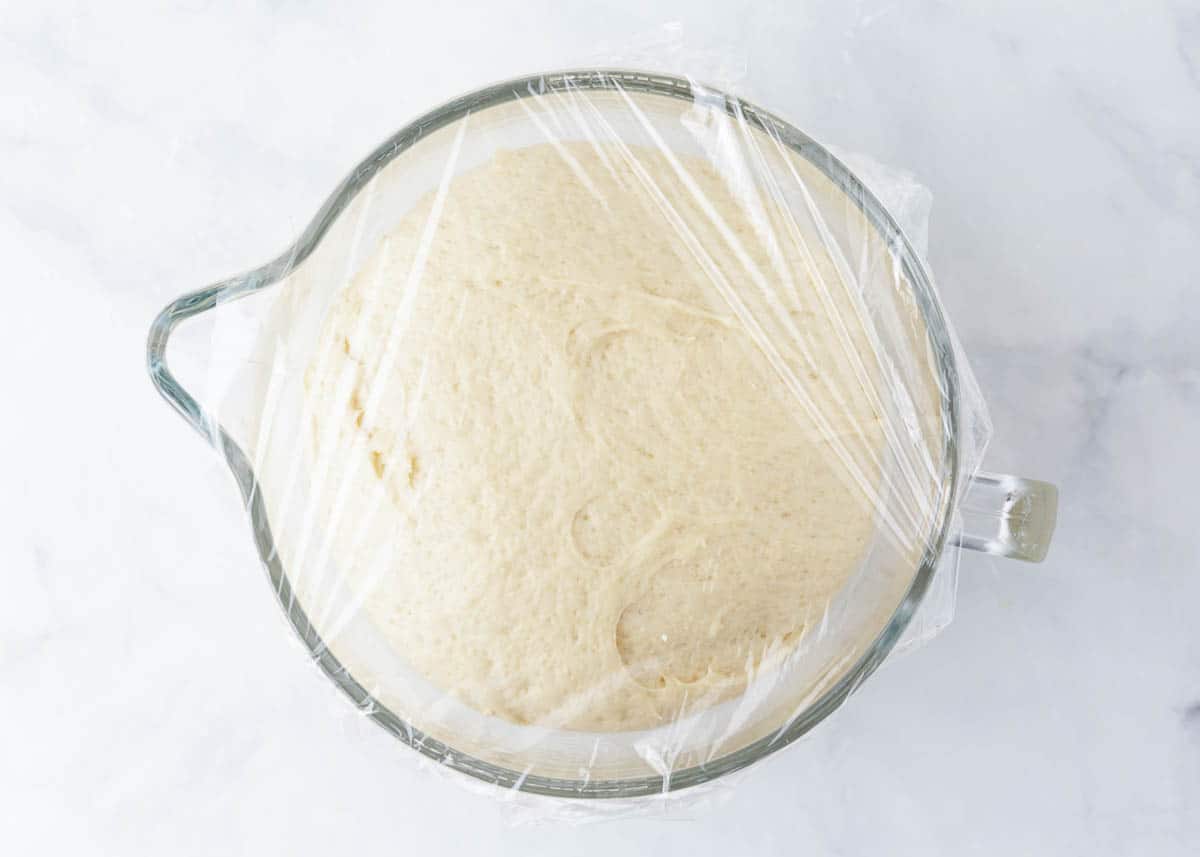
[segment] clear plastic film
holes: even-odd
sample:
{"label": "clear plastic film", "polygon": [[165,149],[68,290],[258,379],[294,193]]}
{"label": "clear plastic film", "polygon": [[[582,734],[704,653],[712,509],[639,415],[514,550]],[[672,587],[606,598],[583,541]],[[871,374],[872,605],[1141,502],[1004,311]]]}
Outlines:
{"label": "clear plastic film", "polygon": [[[173,303],[152,330],[149,361],[160,389],[227,458],[246,500],[258,548],[285,613],[319,667],[373,720],[432,760],[501,789],[567,798],[629,798],[616,806],[719,780],[793,741],[831,713],[901,640],[925,639],[950,619],[955,569],[937,571],[989,434],[986,411],[918,252],[881,198],[914,217],[914,234],[923,234],[928,195],[905,176],[870,166],[872,192],[835,156],[786,122],[723,91],[669,75],[591,69],[512,80],[465,96],[422,117],[372,153],[335,192],[297,243],[271,264]],[[165,368],[166,338],[177,321],[204,311],[213,320],[208,392],[200,405]]]}

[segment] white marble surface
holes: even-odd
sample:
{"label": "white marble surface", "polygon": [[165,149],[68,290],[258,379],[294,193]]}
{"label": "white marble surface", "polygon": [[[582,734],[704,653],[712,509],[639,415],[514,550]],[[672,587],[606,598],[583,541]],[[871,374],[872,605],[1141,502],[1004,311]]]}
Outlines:
{"label": "white marble surface", "polygon": [[[1200,4],[1178,0],[1096,3],[988,2],[668,3],[649,13],[637,2],[484,4],[472,14],[460,3],[33,3],[0,1],[0,249],[5,281],[0,370],[5,393],[0,668],[0,849],[6,853],[161,854],[482,853],[1195,854],[1200,846],[1200,178]],[[420,769],[414,755],[360,719],[310,666],[285,630],[257,563],[232,483],[219,462],[154,394],[142,367],[144,334],[154,313],[174,295],[260,262],[290,240],[351,163],[412,115],[449,95],[510,73],[577,63],[675,18],[691,39],[752,42],[745,72],[753,95],[825,140],[912,170],[934,193],[930,260],[990,404],[996,430],[988,467],[1057,481],[1063,497],[1057,541],[1042,567],[963,557],[957,621],[934,642],[893,662],[808,739],[748,775],[724,803],[692,820],[632,819],[586,827],[512,827],[503,806]]]}

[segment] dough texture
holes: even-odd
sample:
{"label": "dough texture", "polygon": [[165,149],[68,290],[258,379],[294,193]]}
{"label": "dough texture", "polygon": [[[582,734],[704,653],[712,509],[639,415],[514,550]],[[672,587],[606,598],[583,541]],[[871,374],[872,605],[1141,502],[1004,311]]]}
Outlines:
{"label": "dough texture", "polygon": [[337,558],[373,622],[416,671],[475,710],[514,722],[601,731],[647,728],[741,692],[750,676],[818,630],[827,605],[855,572],[876,531],[876,491],[884,442],[880,417],[867,392],[878,370],[851,297],[828,288],[835,276],[825,257],[805,258],[800,241],[789,242],[785,211],[694,157],[673,164],[653,151],[549,143],[501,153],[459,176],[411,210],[336,297],[306,376],[312,454],[344,504],[381,497],[367,512],[388,544],[380,566],[378,543],[339,541]]}

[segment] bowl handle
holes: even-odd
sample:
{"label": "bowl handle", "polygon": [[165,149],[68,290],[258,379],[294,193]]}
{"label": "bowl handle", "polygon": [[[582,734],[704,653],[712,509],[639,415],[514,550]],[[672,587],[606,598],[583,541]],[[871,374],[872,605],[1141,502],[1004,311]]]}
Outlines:
{"label": "bowl handle", "polygon": [[1041,562],[1047,554],[1056,522],[1058,498],[1058,489],[1049,483],[1007,475],[980,472],[972,478],[960,508],[963,520],[963,530],[953,543],[960,547],[1006,557],[1032,562]]}

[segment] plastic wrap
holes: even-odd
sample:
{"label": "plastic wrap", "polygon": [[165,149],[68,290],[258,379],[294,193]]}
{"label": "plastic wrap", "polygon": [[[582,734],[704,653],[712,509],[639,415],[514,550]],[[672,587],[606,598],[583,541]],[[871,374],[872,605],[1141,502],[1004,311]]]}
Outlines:
{"label": "plastic wrap", "polygon": [[[872,167],[876,195],[830,152],[787,123],[726,93],[674,75],[589,70],[511,80],[462,97],[418,119],[379,147],[338,188],[294,246],[268,265],[181,299],[166,309],[151,332],[150,369],[161,391],[226,457],[246,502],[260,554],[285,614],[316,663],[368,717],[431,760],[499,788],[567,798],[636,798],[711,783],[785,746],[833,711],[902,639],[925,639],[950,619],[955,570],[936,572],[989,434],[984,406],[918,253],[879,196],[893,198],[923,232],[928,196],[907,177]],[[203,406],[178,383],[165,364],[166,339],[177,322],[202,312],[213,323]]]}

